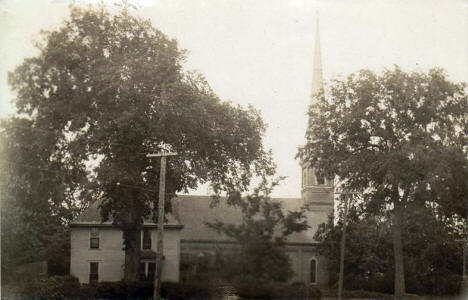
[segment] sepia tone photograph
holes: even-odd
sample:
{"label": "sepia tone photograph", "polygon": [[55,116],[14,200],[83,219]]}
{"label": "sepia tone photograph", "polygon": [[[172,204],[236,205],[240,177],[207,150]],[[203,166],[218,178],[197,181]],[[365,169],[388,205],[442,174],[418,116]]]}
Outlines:
{"label": "sepia tone photograph", "polygon": [[284,300],[392,300],[468,300],[468,0],[0,0],[0,144],[1,300],[46,299],[90,300],[94,299],[239,300],[267,299]]}

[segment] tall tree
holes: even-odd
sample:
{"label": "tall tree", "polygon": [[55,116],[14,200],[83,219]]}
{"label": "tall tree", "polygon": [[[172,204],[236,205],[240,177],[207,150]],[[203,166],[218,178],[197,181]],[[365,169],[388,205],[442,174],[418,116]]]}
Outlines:
{"label": "tall tree", "polygon": [[302,158],[311,162],[321,174],[331,177],[336,176],[347,181],[348,189],[364,190],[364,202],[375,210],[389,209],[392,213],[392,224],[395,271],[395,295],[400,298],[405,292],[402,230],[404,214],[409,204],[414,202],[423,205],[432,203],[441,214],[459,214],[465,218],[467,191],[467,160],[463,149],[466,145],[467,119],[467,102],[466,85],[449,82],[441,69],[430,70],[427,74],[418,72],[406,73],[396,67],[377,75],[367,69],[351,75],[344,80],[333,80],[326,98],[323,92],[316,96],[316,104],[309,111],[311,121],[307,133],[307,144],[299,150],[299,154]]}
{"label": "tall tree", "polygon": [[[51,273],[62,273],[66,272],[68,254],[68,234],[65,226],[85,208],[89,202],[92,190],[88,184],[87,175],[83,165],[66,166],[62,144],[53,142],[56,138],[53,133],[47,130],[34,130],[31,120],[19,118],[0,121],[0,179],[2,235],[2,273],[7,280],[17,265],[38,261],[48,260]],[[51,261],[51,256],[57,260]]]}
{"label": "tall tree", "polygon": [[28,116],[34,127],[54,131],[58,137],[51,145],[66,144],[68,165],[88,163],[96,179],[102,199],[101,212],[104,219],[110,219],[124,231],[125,257],[125,280],[138,280],[140,233],[144,218],[150,215],[150,204],[156,197],[155,183],[159,180],[159,166],[149,161],[145,154],[167,150],[177,151],[179,155],[168,162],[166,197],[168,202],[177,192],[196,187],[199,183],[210,181],[216,190],[245,190],[253,174],[266,174],[271,172],[269,154],[263,149],[262,140],[265,126],[257,111],[252,108],[245,109],[220,100],[200,75],[183,71],[184,51],[177,48],[177,43],[153,27],[150,22],[134,16],[125,8],[113,16],[102,7],[82,9],[74,6],[68,19],[59,29],[45,33],[43,42],[39,45],[40,55],[25,60],[9,77],[10,84],[17,93],[16,105],[19,113]]}

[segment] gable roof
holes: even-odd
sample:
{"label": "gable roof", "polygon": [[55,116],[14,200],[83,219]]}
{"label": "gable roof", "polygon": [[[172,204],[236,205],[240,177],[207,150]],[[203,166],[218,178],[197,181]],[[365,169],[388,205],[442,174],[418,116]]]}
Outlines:
{"label": "gable roof", "polygon": [[[84,211],[76,218],[71,222],[71,225],[89,225],[108,224],[112,224],[113,220],[111,215],[108,221],[103,222],[101,217],[100,208],[102,201],[101,199],[95,201]],[[165,225],[179,225],[180,223],[175,219],[173,215],[170,214],[165,216],[168,220]],[[145,219],[144,222],[145,225],[157,225],[150,219]]]}
{"label": "gable roof", "polygon": [[216,206],[210,207],[213,199],[209,196],[203,196],[181,195],[173,199],[172,198],[173,213],[175,217],[180,223],[185,225],[182,233],[181,231],[181,239],[189,241],[233,241],[223,234],[219,234],[214,230],[206,226],[205,222],[213,222],[217,219],[227,224],[238,224],[242,222],[242,212],[238,209],[228,205],[222,198]]}
{"label": "gable roof", "polygon": [[100,211],[99,207],[102,201],[101,200],[97,200],[93,202],[92,201],[91,205],[76,218],[72,221],[72,224],[85,224],[104,223],[108,223],[106,222],[102,222],[101,219]]}
{"label": "gable roof", "polygon": [[[211,207],[212,200],[211,196],[180,195],[172,199],[172,214],[167,215],[168,220],[168,224],[180,224],[184,226],[181,232],[181,241],[216,242],[222,242],[233,241],[232,239],[223,234],[219,234],[214,230],[205,225],[206,222],[213,222],[218,220],[226,224],[240,224],[242,221],[242,211],[238,208],[228,205],[222,198],[218,204]],[[72,225],[97,224],[102,224],[99,208],[101,201],[95,201],[91,206],[72,222]],[[287,240],[290,243],[316,243],[308,230],[300,233],[294,233],[289,236]],[[285,211],[296,209],[302,201],[297,198],[274,198],[273,200],[281,202]],[[155,224],[150,220],[145,220],[146,225]],[[104,224],[112,224],[111,220]]]}

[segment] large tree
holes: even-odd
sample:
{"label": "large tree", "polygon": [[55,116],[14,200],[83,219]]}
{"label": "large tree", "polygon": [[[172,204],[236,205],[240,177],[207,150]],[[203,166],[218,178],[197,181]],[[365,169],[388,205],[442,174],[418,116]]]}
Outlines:
{"label": "large tree", "polygon": [[[262,148],[262,137],[265,127],[257,111],[252,108],[245,109],[220,100],[200,75],[183,71],[184,52],[177,47],[177,43],[153,27],[150,22],[133,16],[126,8],[113,16],[102,7],[83,9],[73,6],[69,19],[58,29],[45,33],[37,56],[25,60],[9,77],[9,82],[17,94],[16,103],[18,112],[30,119],[32,127],[54,132],[56,138],[49,143],[54,146],[68,150],[62,160],[70,161],[66,166],[88,164],[103,201],[101,207],[103,219],[110,219],[124,231],[125,257],[125,280],[138,279],[140,232],[144,218],[150,215],[150,204],[158,194],[159,163],[148,159],[145,154],[167,150],[177,151],[179,155],[169,160],[166,178],[166,198],[168,202],[177,192],[196,187],[200,183],[210,181],[216,191],[246,189],[253,174],[271,173],[269,154]],[[49,157],[55,158],[55,151]]]}
{"label": "large tree", "polygon": [[405,285],[402,236],[404,213],[410,203],[417,203],[423,206],[431,203],[440,214],[466,216],[467,184],[466,140],[467,122],[467,102],[466,85],[449,82],[441,69],[430,70],[427,74],[419,72],[406,73],[396,66],[393,70],[386,70],[379,75],[367,70],[360,71],[342,80],[337,79],[332,82],[326,97],[323,91],[315,97],[316,103],[310,110],[310,122],[307,134],[307,143],[300,151],[299,155],[316,167],[319,173],[329,177],[337,176],[346,181],[347,188],[364,191],[363,201],[370,207],[377,211],[386,209],[392,212],[392,234],[395,270],[395,293],[398,298],[405,293]]}

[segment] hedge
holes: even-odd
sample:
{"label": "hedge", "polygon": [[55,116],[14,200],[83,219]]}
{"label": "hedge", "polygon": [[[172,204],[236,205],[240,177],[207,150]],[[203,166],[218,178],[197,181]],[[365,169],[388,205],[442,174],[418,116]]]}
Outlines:
{"label": "hedge", "polygon": [[[365,299],[369,299],[390,300],[394,300],[394,294],[376,292],[364,290],[344,290],[342,296],[345,299],[360,299],[358,298]],[[337,297],[337,290],[333,289],[329,289],[324,291],[323,289],[322,294],[327,297]],[[425,299],[425,298],[417,295],[411,294],[406,294],[405,297],[406,300],[412,300]]]}
{"label": "hedge", "polygon": [[[70,276],[55,276],[46,279],[31,281],[25,281],[19,284],[19,293],[22,299],[48,299],[52,300],[67,299],[107,299],[111,300],[130,299],[151,299],[153,291],[153,284],[150,282],[141,282],[127,283],[122,281],[116,282],[101,282],[93,284],[80,284],[77,278]],[[227,293],[241,297],[251,299],[275,299],[318,300],[322,297],[319,290],[313,287],[302,284],[289,285],[280,283],[276,284],[272,283],[248,283],[236,284],[229,286],[211,286],[197,282],[195,283],[163,283],[161,290],[161,294],[163,298],[173,300],[183,300],[187,299],[198,300],[219,298]]]}
{"label": "hedge", "polygon": [[242,284],[235,284],[236,295],[244,298],[255,299],[284,299],[301,300],[305,299],[310,300],[320,300],[322,295],[320,290],[313,286],[308,286],[304,284],[300,283],[292,284],[293,285],[282,283],[272,283],[254,284],[244,283]]}

